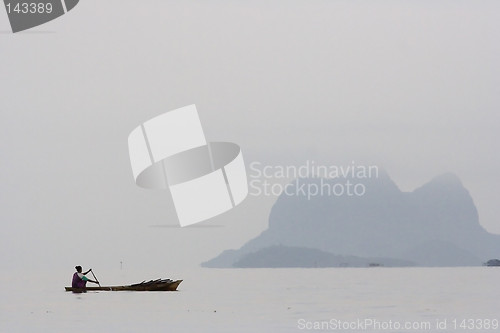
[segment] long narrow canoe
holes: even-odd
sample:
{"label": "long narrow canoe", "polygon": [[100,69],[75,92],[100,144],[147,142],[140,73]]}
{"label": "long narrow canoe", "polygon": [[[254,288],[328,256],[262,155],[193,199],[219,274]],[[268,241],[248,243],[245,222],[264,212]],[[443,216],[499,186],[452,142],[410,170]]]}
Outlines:
{"label": "long narrow canoe", "polygon": [[165,280],[157,279],[159,280],[153,280],[146,282],[144,281],[140,283],[136,284],[121,286],[111,286],[93,287],[79,288],[65,287],[65,291],[70,291],[78,293],[89,291],[175,291],[179,284],[184,280],[178,280],[174,281],[169,279]]}

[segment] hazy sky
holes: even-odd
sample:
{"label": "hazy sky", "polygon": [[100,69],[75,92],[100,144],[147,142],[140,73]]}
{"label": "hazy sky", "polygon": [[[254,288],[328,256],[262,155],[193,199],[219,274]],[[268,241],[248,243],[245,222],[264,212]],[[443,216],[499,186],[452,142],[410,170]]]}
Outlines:
{"label": "hazy sky", "polygon": [[176,217],[168,192],[144,190],[135,186],[129,164],[127,138],[132,128],[164,111],[196,103],[208,141],[228,141],[240,144],[246,163],[297,164],[311,159],[323,164],[371,163],[383,166],[402,190],[411,191],[445,171],[457,174],[471,194],[479,210],[481,224],[490,232],[500,233],[498,200],[500,131],[500,2],[496,1],[175,1],[82,0],[73,11],[54,21],[23,33],[11,34],[5,11],[0,9],[0,224],[0,257],[3,267],[72,267],[77,264],[104,269],[120,265],[180,267],[197,265],[229,248],[237,248],[267,227],[267,216],[275,198],[248,198],[241,206],[198,227],[178,229]]}

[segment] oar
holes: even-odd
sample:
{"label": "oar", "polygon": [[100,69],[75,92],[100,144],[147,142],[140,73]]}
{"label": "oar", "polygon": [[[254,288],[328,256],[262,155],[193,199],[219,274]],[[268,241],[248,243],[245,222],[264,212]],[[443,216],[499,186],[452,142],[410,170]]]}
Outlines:
{"label": "oar", "polygon": [[96,282],[97,280],[99,287],[101,287],[100,282],[99,284],[98,280],[92,270],[91,271],[91,272]]}

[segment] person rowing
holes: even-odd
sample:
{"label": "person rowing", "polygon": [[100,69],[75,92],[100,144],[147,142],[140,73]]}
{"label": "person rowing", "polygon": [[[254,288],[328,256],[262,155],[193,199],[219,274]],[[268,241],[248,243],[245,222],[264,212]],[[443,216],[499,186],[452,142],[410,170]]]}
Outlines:
{"label": "person rowing", "polygon": [[86,287],[86,283],[89,282],[97,284],[99,284],[98,280],[95,281],[88,278],[85,275],[92,271],[90,268],[87,272],[83,273],[82,272],[82,268],[81,266],[77,266],[75,267],[76,271],[73,275],[72,284],[72,288],[76,288],[85,289]]}

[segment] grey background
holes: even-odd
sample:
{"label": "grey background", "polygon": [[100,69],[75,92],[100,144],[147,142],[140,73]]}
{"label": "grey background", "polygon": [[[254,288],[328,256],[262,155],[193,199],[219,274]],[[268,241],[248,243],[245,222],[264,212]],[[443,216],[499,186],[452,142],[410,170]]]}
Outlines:
{"label": "grey background", "polygon": [[495,1],[270,1],[232,2],[85,0],[65,16],[30,31],[12,34],[5,11],[0,11],[0,224],[0,260],[5,269],[73,268],[76,264],[102,271],[120,266],[169,269],[197,265],[226,249],[239,247],[267,227],[267,216],[275,198],[249,198],[234,210],[196,227],[178,229],[174,208],[166,192],[140,189],[134,183],[128,160],[127,135],[139,124],[167,110],[196,103],[208,141],[228,141],[240,144],[247,165],[256,160],[266,164],[302,164],[307,158],[322,164],[368,163],[381,165],[403,190],[412,190],[437,175],[448,171],[456,173],[470,191],[479,210],[481,224],[490,232],[500,233],[498,200],[500,75],[500,4]]}

